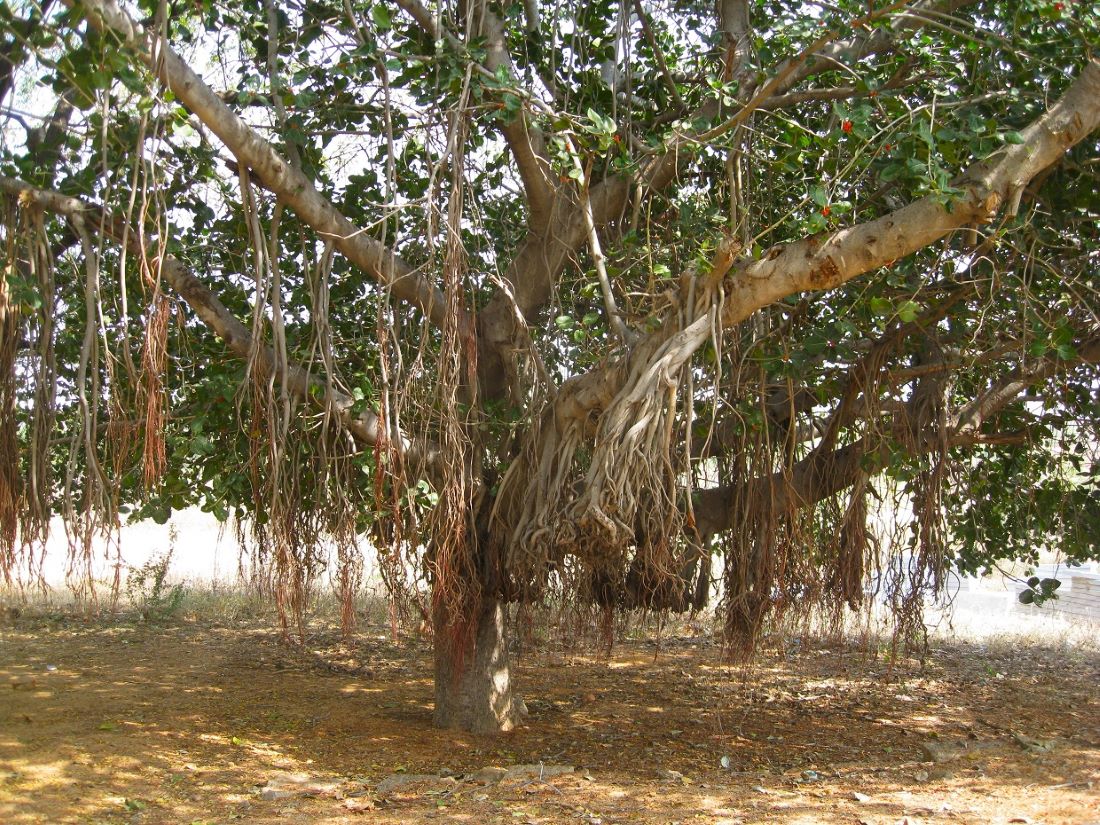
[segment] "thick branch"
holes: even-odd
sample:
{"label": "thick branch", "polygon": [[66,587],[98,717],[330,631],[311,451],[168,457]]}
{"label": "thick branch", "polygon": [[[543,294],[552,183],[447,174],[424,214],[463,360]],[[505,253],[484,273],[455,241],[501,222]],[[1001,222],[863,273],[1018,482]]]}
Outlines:
{"label": "thick branch", "polygon": [[[177,292],[207,326],[224,341],[231,352],[245,360],[251,356],[252,334],[185,265],[170,254],[159,259],[160,271],[168,285]],[[126,243],[132,251],[157,261],[155,247],[142,251],[137,244],[138,233],[114,216],[97,207],[61,193],[39,189],[16,179],[0,177],[0,191],[13,195],[21,206],[32,206],[82,223],[86,230],[93,231],[101,227],[108,237],[118,243]],[[356,411],[354,399],[330,387],[299,365],[290,365],[282,378],[289,391],[296,396],[329,412],[361,443],[374,445],[384,438],[378,417],[369,410]],[[399,436],[400,447],[411,465],[429,468],[438,458],[432,449],[424,449]],[[260,369],[269,375],[280,367],[270,346],[261,348]]]}
{"label": "thick branch", "polygon": [[[926,197],[873,221],[771,248],[758,260],[749,260],[733,267],[722,283],[723,303],[722,326],[735,326],[761,308],[796,293],[832,289],[857,276],[915,252],[966,225],[988,221],[1032,179],[1100,125],[1100,60],[1092,59],[1054,107],[1023,131],[1023,143],[1003,148],[982,163],[975,164],[955,183],[960,192],[948,209],[937,195]],[[584,417],[601,408],[617,392],[635,359],[644,359],[652,349],[651,338],[662,339],[671,333],[664,327],[640,342],[626,358],[567,382],[557,400],[562,415]]]}
{"label": "thick branch", "polygon": [[850,38],[834,41],[818,50],[787,76],[777,90],[775,94],[783,94],[805,80],[819,73],[845,66],[851,66],[875,54],[892,50],[901,36],[922,27],[928,23],[928,14],[944,14],[972,4],[977,0],[934,0],[930,2],[917,3],[908,11],[903,10],[895,14],[889,27],[858,33]]}
{"label": "thick branch", "polygon": [[1024,131],[1022,144],[1010,145],[967,170],[954,184],[961,191],[947,207],[939,196],[927,196],[878,219],[829,234],[817,235],[794,243],[773,247],[762,258],[735,268],[728,279],[723,325],[733,326],[760,308],[794,293],[832,289],[857,276],[911,254],[964,226],[991,221],[1004,204],[1010,204],[1027,183],[1100,125],[1100,60],[1092,59],[1062,98],[1046,113]]}
{"label": "thick branch", "polygon": [[[501,124],[500,131],[509,147],[525,188],[533,227],[545,228],[552,212],[555,190],[544,148],[544,135],[530,123],[522,107],[513,118]],[[483,23],[487,49],[485,69],[494,77],[502,66],[513,76],[511,61],[506,50],[503,24],[497,16],[486,7],[479,10]],[[444,29],[441,24],[419,0],[395,0],[398,6],[404,10],[433,41],[444,39],[460,49],[462,44],[458,37]],[[537,7],[533,11],[537,18]],[[529,6],[529,26],[531,25]]]}
{"label": "thick branch", "polygon": [[142,60],[172,91],[233,153],[263,184],[296,212],[301,220],[329,240],[354,264],[391,291],[393,295],[418,307],[438,325],[443,324],[446,307],[441,293],[389,249],[357,227],[333,206],[314,186],[310,179],[280,156],[276,149],[226,106],[214,91],[170,48],[160,45],[155,56],[146,42],[146,33],[112,0],[66,0],[66,4],[87,15],[91,24],[114,33],[125,44],[136,50]]}
{"label": "thick branch", "polygon": [[725,79],[739,78],[748,61],[751,49],[752,34],[749,4],[748,0],[719,0],[717,7],[719,19],[719,27],[727,42],[726,64],[724,70]]}
{"label": "thick branch", "polygon": [[[992,415],[1035,383],[1053,373],[1058,364],[1058,358],[1049,355],[1039,368],[1029,368],[1022,365],[1013,370],[960,410],[954,417],[952,424],[953,435],[961,435],[974,432]],[[1100,335],[1085,341],[1078,347],[1077,362],[1092,364],[1100,363]]]}
{"label": "thick branch", "polygon": [[[768,477],[747,482],[760,494],[767,492],[781,509],[788,504],[804,507],[813,505],[847,488],[868,473],[875,474],[886,468],[893,454],[893,447],[877,436],[865,435],[854,442],[826,453],[813,453],[787,470]],[[1052,354],[1033,365],[1018,367],[991,384],[989,388],[955,415],[955,423],[945,435],[932,428],[921,431],[915,424],[915,401],[902,408],[900,418],[894,422],[895,430],[919,430],[915,448],[924,453],[944,446],[957,447],[984,442],[979,429],[1028,388],[1051,377],[1063,369],[1100,363],[1100,337],[1094,336],[1079,343],[1077,360],[1068,362]],[[696,492],[694,508],[699,529],[709,535],[732,528],[733,509],[729,504],[743,494],[735,484]]]}

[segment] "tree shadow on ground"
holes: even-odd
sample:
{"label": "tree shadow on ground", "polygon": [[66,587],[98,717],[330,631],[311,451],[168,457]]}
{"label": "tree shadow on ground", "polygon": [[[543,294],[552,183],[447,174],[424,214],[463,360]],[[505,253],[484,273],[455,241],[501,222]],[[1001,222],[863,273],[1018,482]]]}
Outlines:
{"label": "tree shadow on ground", "polygon": [[[285,646],[268,629],[187,624],[161,628],[130,624],[47,624],[29,618],[1,631],[0,672],[6,686],[0,704],[0,820],[11,823],[344,822],[420,822],[892,822],[903,820],[1080,822],[1100,817],[1091,784],[1100,778],[1100,743],[1095,725],[1100,658],[1037,646],[990,651],[962,644],[940,647],[925,662],[890,665],[854,645],[814,644],[763,653],[751,669],[729,668],[705,637],[623,643],[607,658],[548,648],[523,657],[516,671],[531,713],[522,729],[504,737],[486,738],[432,728],[430,652],[425,644],[393,645],[381,631],[362,633],[348,646],[332,631],[317,632],[302,649]],[[573,773],[489,783],[469,778],[483,767],[522,765],[573,766]],[[380,796],[376,785],[388,776],[435,775]]]}

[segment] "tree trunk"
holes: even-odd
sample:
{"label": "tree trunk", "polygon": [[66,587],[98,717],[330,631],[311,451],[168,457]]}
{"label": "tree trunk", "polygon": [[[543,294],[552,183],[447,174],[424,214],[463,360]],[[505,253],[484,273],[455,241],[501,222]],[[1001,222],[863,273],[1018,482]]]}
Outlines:
{"label": "tree trunk", "polygon": [[518,715],[510,681],[509,659],[505,634],[505,614],[500,602],[488,599],[482,602],[475,630],[464,643],[456,643],[438,613],[434,618],[436,707],[434,721],[440,727],[465,730],[476,734],[493,734],[508,731],[515,727]]}

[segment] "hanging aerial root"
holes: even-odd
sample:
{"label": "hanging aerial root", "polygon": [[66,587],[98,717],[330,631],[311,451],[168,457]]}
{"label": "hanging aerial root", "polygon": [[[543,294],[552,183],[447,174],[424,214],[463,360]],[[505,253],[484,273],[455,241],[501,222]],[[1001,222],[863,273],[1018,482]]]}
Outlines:
{"label": "hanging aerial root", "polygon": [[868,526],[867,497],[868,478],[864,475],[859,478],[850,491],[848,505],[841,519],[838,532],[826,559],[825,592],[832,595],[839,615],[839,607],[844,604],[853,611],[859,610],[863,602],[867,571],[870,563],[878,554],[878,543]]}
{"label": "hanging aerial root", "polygon": [[146,489],[152,489],[163,476],[167,463],[164,432],[166,417],[165,405],[166,399],[164,379],[168,356],[167,340],[172,308],[171,302],[158,288],[155,292],[146,326],[142,355],[142,378],[143,384],[141,396],[144,408],[142,442],[142,465],[143,479]]}
{"label": "hanging aerial root", "polygon": [[8,228],[4,271],[0,276],[0,565],[6,581],[11,582],[13,571],[17,563],[16,555],[19,519],[20,453],[18,442],[16,357],[20,332],[19,311],[13,300],[7,275],[15,266],[15,233]]}
{"label": "hanging aerial root", "polygon": [[[54,279],[53,262],[42,212],[4,197],[4,216],[0,224],[2,251],[0,281],[0,571],[7,582],[41,579],[41,559],[48,536],[53,492],[53,457],[49,451],[54,430],[57,376],[54,355]],[[19,283],[31,300],[20,300],[14,288]]]}
{"label": "hanging aerial root", "polygon": [[542,591],[553,568],[559,570],[566,557],[577,559],[595,584],[587,588],[596,604],[608,601],[610,587],[623,602],[627,570],[634,569],[635,600],[643,603],[667,581],[668,593],[661,599],[669,604],[681,602],[669,594],[683,587],[684,560],[676,549],[687,529],[688,494],[682,483],[689,471],[682,445],[693,399],[685,389],[692,356],[715,332],[721,297],[718,278],[711,273],[700,279],[690,273],[682,279],[680,306],[665,321],[665,334],[652,336],[629,352],[617,366],[623,378],[595,421],[548,412],[530,431],[520,453],[503,478],[492,522],[494,539],[506,556],[512,595],[520,599]]}
{"label": "hanging aerial root", "polygon": [[476,402],[477,346],[472,329],[462,320],[468,315],[467,296],[471,294],[467,251],[463,245],[463,213],[465,201],[464,155],[469,125],[470,73],[468,69],[459,99],[448,115],[447,151],[451,174],[443,265],[445,311],[438,365],[437,403],[440,413],[439,442],[446,470],[439,486],[439,499],[427,522],[433,540],[427,565],[432,588],[432,622],[437,633],[435,643],[448,651],[453,677],[459,680],[467,664],[465,657],[475,644],[485,587],[491,572],[486,562],[478,522],[478,511],[486,493],[479,483],[482,450],[477,438]]}

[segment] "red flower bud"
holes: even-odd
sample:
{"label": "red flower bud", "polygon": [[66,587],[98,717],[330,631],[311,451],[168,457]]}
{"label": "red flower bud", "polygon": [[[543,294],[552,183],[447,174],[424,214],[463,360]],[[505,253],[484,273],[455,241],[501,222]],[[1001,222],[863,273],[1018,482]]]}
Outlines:
{"label": "red flower bud", "polygon": [[827,217],[830,215],[831,209],[830,207],[826,205],[821,210],[822,216]]}
{"label": "red flower bud", "polygon": [[852,132],[853,125],[851,120],[844,120],[842,124],[842,128],[843,132],[848,133]]}

